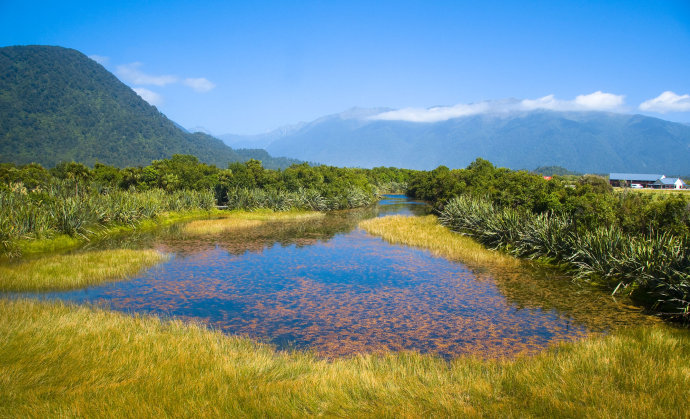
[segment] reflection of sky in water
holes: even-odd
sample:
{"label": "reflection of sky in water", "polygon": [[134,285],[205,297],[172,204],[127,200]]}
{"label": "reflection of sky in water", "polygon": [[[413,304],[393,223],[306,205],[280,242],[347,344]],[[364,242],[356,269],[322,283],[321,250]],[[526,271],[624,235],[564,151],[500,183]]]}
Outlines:
{"label": "reflection of sky in water", "polygon": [[[186,247],[170,260],[129,281],[111,283],[86,289],[48,295],[72,301],[105,303],[113,309],[146,312],[199,320],[221,330],[276,343],[281,347],[290,346],[310,348],[319,353],[331,356],[386,350],[414,350],[437,353],[449,357],[465,353],[476,353],[482,356],[501,356],[536,351],[551,343],[583,336],[588,329],[555,309],[542,309],[537,306],[518,306],[505,298],[504,291],[492,280],[479,280],[463,265],[432,256],[424,250],[391,245],[360,230],[354,230],[317,239],[272,245],[264,240],[241,249],[229,238],[217,237],[211,242],[184,242]],[[379,209],[379,214],[395,207],[398,213],[415,213],[424,206],[397,203],[401,199],[390,199],[391,203]]]}

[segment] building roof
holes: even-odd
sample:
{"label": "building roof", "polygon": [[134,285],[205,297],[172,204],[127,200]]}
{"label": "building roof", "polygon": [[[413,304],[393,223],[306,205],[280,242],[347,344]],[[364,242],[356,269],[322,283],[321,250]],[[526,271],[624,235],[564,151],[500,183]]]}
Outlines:
{"label": "building roof", "polygon": [[665,178],[663,174],[645,174],[623,173],[610,173],[609,180],[641,181],[653,182],[659,179]]}
{"label": "building roof", "polygon": [[656,184],[671,185],[675,184],[679,181],[680,181],[682,186],[686,183],[681,179],[679,178],[663,178],[653,182]]}

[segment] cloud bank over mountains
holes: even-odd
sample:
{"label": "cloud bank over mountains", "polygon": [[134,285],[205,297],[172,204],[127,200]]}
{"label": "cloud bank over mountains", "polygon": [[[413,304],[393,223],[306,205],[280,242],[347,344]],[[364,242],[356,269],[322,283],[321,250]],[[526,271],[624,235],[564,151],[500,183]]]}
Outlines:
{"label": "cloud bank over mountains", "polygon": [[671,91],[666,91],[657,97],[643,102],[639,107],[640,110],[660,113],[677,112],[690,112],[690,95],[687,94],[683,95],[678,95]]}
{"label": "cloud bank over mountains", "polygon": [[[571,100],[558,99],[553,94],[535,99],[521,99],[491,100],[467,104],[459,104],[451,106],[440,106],[429,108],[407,108],[384,112],[368,117],[373,120],[381,120],[434,123],[460,117],[482,114],[496,114],[520,111],[546,110],[561,111],[598,111],[625,112],[627,109],[625,105],[625,95],[620,95],[599,91],[589,94],[579,95]],[[648,100],[639,105],[640,110],[648,112],[666,113],[671,112],[690,112],[690,95],[678,95],[670,91],[666,91],[656,98]]]}

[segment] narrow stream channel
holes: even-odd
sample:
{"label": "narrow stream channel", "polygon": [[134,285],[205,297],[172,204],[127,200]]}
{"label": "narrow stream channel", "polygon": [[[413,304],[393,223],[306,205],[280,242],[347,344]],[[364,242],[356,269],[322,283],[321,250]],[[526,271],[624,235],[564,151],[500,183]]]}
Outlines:
{"label": "narrow stream channel", "polygon": [[498,357],[537,352],[554,343],[578,338],[624,325],[648,321],[647,317],[600,291],[577,284],[552,272],[523,268],[510,272],[488,269],[474,273],[464,265],[431,255],[428,251],[390,244],[357,228],[357,222],[364,218],[394,214],[419,215],[427,211],[425,206],[401,196],[387,196],[374,208],[330,214],[321,220],[272,224],[218,236],[188,237],[177,226],[153,235],[115,240],[108,246],[153,247],[172,254],[171,259],[130,280],[105,284],[75,291],[40,294],[40,298],[56,298],[73,302],[99,304],[119,311],[147,313],[197,321],[226,332],[273,343],[279,347],[308,349],[328,357],[352,355],[356,353],[407,350],[438,354],[447,358],[470,353],[485,357]]}

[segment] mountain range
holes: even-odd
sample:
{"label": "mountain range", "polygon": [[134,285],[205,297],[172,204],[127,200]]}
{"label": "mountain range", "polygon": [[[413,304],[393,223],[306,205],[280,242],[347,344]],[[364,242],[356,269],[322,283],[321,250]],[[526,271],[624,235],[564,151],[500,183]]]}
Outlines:
{"label": "mountain range", "polygon": [[[384,114],[396,114],[387,108],[364,109],[356,108],[309,122],[287,126],[265,134],[251,136],[223,135],[221,140],[203,132],[190,133],[170,120],[99,64],[76,50],[50,46],[15,46],[0,48],[0,162],[26,163],[37,162],[49,167],[63,161],[78,161],[91,165],[98,162],[119,166],[147,165],[154,159],[168,158],[175,154],[192,154],[204,162],[226,167],[229,162],[259,159],[269,168],[283,168],[301,160],[339,166],[361,167],[394,166],[415,169],[430,169],[443,165],[453,168],[464,167],[480,156],[496,165],[516,169],[530,169],[541,166],[559,166],[583,173],[629,172],[679,174],[690,174],[690,125],[645,116],[602,112],[565,112],[545,110],[516,110],[485,112],[433,122],[415,122],[380,118]],[[275,158],[270,155],[282,155],[290,158]],[[512,109],[507,101],[504,108]]]}
{"label": "mountain range", "polygon": [[118,166],[149,165],[153,159],[169,158],[174,154],[193,154],[203,162],[226,168],[229,162],[242,161],[259,157],[266,167],[275,168],[288,166],[299,161],[293,159],[273,158],[264,150],[233,150],[220,140],[205,133],[188,133],[144,100],[99,64],[76,50],[52,46],[12,46],[0,48],[0,161],[21,164],[35,162],[50,167],[62,161],[76,161],[91,165],[97,162]]}
{"label": "mountain range", "polygon": [[299,124],[256,136],[240,136],[224,135],[218,136],[231,146],[256,147],[265,148],[270,153],[333,165],[362,167],[393,166],[415,169],[432,169],[440,165],[456,168],[464,167],[480,156],[499,166],[515,169],[532,169],[539,166],[554,165],[585,173],[628,172],[690,174],[690,126],[647,116],[604,112],[568,112],[544,110],[496,112],[459,117],[437,122],[413,122],[397,120],[382,120],[375,117],[390,109],[355,109],[343,113],[327,116],[308,123]]}

